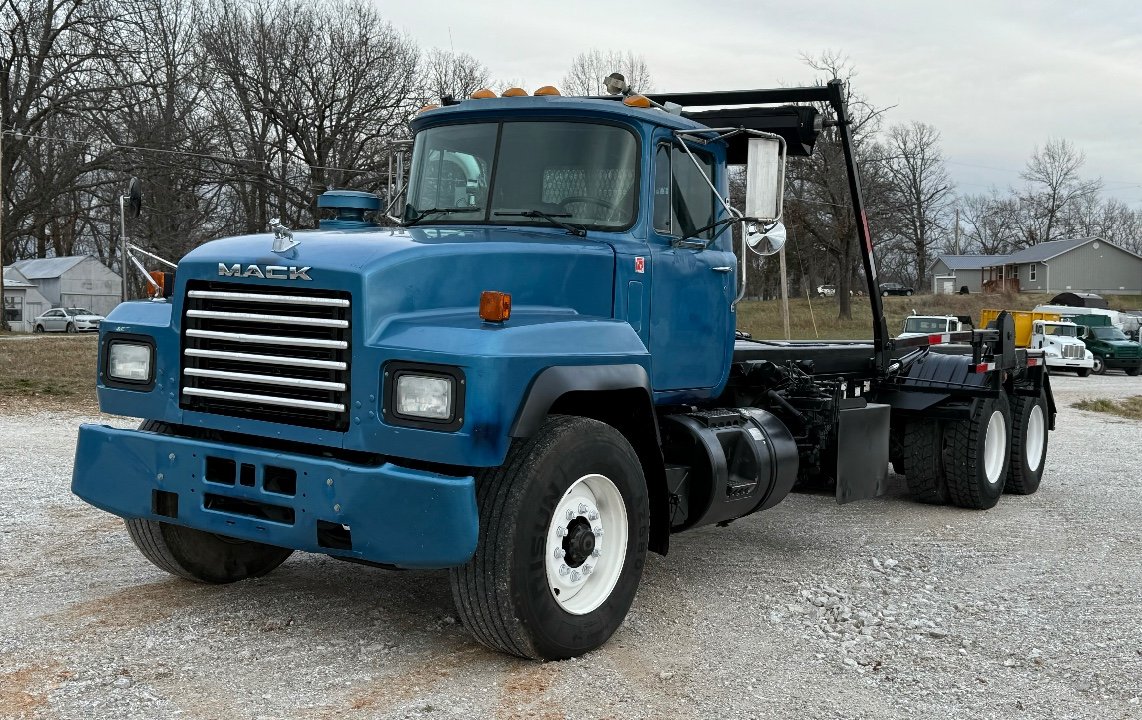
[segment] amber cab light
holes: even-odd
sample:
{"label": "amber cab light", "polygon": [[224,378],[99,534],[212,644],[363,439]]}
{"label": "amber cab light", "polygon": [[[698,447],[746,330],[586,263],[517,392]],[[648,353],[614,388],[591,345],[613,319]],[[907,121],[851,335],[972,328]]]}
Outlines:
{"label": "amber cab light", "polygon": [[518,87],[512,87],[507,89],[502,92],[501,97],[520,97],[527,96],[528,93],[523,89]]}
{"label": "amber cab light", "polygon": [[503,322],[509,319],[511,311],[511,294],[498,291],[483,291],[481,295],[479,313],[483,320],[489,322]]}
{"label": "amber cab light", "polygon": [[150,271],[149,275],[153,284],[151,293],[153,297],[162,297],[166,296],[165,288],[166,274],[162,271]]}
{"label": "amber cab light", "polygon": [[481,88],[472,93],[471,98],[474,99],[487,99],[496,97],[496,93],[490,89],[486,88]]}
{"label": "amber cab light", "polygon": [[623,104],[629,107],[648,108],[652,107],[651,101],[646,96],[635,94],[624,97]]}
{"label": "amber cab light", "polygon": [[560,96],[561,94],[557,88],[551,85],[547,85],[539,88],[534,92],[534,96]]}

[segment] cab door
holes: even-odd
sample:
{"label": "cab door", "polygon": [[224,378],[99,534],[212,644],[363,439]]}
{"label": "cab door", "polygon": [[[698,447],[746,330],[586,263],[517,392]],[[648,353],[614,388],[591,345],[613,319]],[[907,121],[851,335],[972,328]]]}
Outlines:
{"label": "cab door", "polygon": [[[730,229],[699,231],[725,212],[701,173],[706,172],[717,188],[723,180],[715,175],[718,165],[715,156],[694,148],[701,170],[675,143],[663,141],[654,147],[652,221],[648,239],[652,277],[651,299],[650,348],[652,356],[652,383],[655,391],[694,390],[697,398],[708,394],[725,380],[735,327],[731,304],[735,296],[736,258],[730,247]],[[706,249],[675,246],[689,235],[688,240],[709,245]]]}

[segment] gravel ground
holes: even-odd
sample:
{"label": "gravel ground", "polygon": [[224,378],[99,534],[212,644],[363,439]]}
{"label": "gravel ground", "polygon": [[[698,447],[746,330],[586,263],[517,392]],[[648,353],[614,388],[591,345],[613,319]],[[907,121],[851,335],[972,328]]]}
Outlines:
{"label": "gravel ground", "polygon": [[126,426],[134,422],[47,412],[0,416],[0,717],[86,718],[187,717],[221,718],[464,717],[1071,718],[1142,718],[1142,564],[1141,423],[1071,409],[1068,404],[1084,396],[1118,397],[1142,393],[1142,380],[1119,375],[1055,378],[1060,429],[1052,434],[1044,486],[1031,498],[1007,497],[991,512],[922,506],[905,500],[901,481],[886,498],[839,507],[828,496],[796,495],[767,513],[676,537],[669,558],[652,555],[629,619],[606,647],[584,658],[546,665],[519,661],[484,650],[468,638],[454,618],[444,572],[387,572],[299,553],[267,578],[210,588],[173,579],[149,565],[132,546],[118,519],[82,504],[68,492],[76,425],[91,420]]}

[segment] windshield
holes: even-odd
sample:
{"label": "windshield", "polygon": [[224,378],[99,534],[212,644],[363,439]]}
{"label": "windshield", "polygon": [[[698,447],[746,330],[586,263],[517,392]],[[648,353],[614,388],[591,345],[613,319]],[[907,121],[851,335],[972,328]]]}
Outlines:
{"label": "windshield", "polygon": [[1127,340],[1125,334],[1119,329],[1111,327],[1096,327],[1091,329],[1092,334],[1097,338],[1103,340]]}
{"label": "windshield", "polygon": [[948,322],[946,318],[934,318],[912,317],[907,319],[903,332],[932,333],[942,333],[948,331]]}
{"label": "windshield", "polygon": [[1053,325],[1047,324],[1043,326],[1043,334],[1066,337],[1077,337],[1077,327],[1070,325]]}
{"label": "windshield", "polygon": [[71,316],[88,315],[92,314],[89,310],[82,308],[65,308],[65,313]]}
{"label": "windshield", "polygon": [[637,144],[632,132],[615,126],[579,122],[533,121],[471,123],[430,128],[418,133],[414,149],[404,221],[411,222],[423,218],[430,222],[550,225],[552,220],[538,216],[544,214],[568,224],[600,229],[622,229],[634,223],[637,195]]}

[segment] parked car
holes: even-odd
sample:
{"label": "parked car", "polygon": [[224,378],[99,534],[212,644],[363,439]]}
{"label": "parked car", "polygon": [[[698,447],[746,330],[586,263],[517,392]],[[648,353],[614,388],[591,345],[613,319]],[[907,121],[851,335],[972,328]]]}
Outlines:
{"label": "parked car", "polygon": [[825,284],[817,287],[817,291],[820,296],[824,296],[829,297],[835,296],[837,290],[835,285]]}
{"label": "parked car", "polygon": [[913,288],[897,283],[890,283],[882,283],[879,285],[882,296],[896,295],[903,296],[911,296],[914,292]]}
{"label": "parked car", "polygon": [[73,333],[85,331],[98,331],[100,324],[104,317],[85,308],[56,308],[48,311],[34,319],[33,333],[52,332],[62,332]]}

